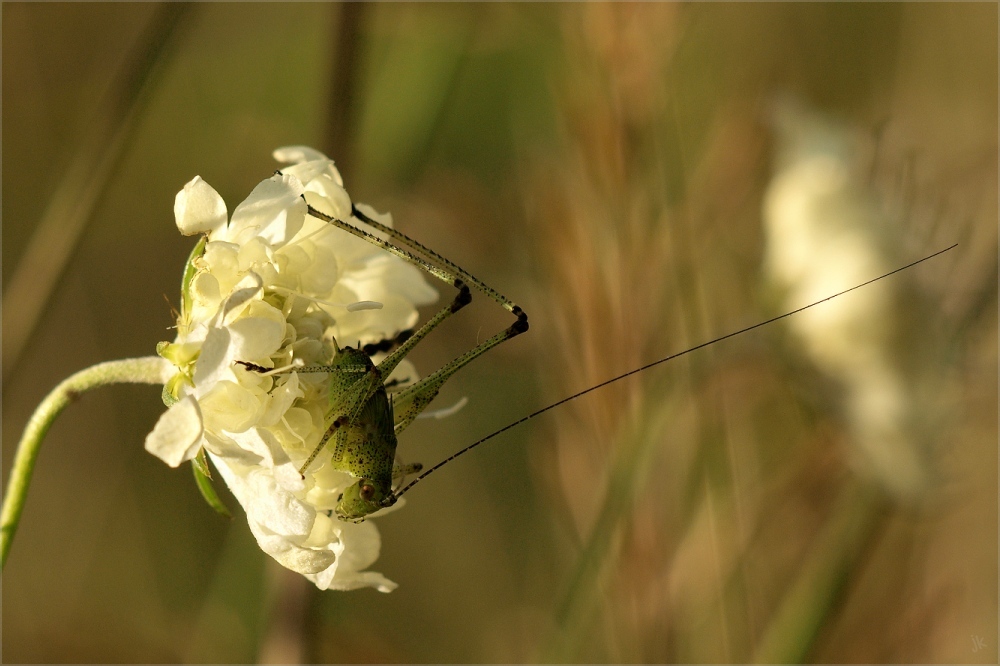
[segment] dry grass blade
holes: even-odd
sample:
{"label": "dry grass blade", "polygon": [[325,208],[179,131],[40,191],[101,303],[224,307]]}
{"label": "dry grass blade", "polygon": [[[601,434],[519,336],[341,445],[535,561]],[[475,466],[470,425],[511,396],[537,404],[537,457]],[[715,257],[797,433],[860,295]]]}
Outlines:
{"label": "dry grass blade", "polygon": [[133,131],[173,45],[183,18],[191,9],[184,3],[165,3],[151,19],[146,33],[138,38],[132,55],[126,61],[100,106],[95,112],[95,119],[50,198],[17,268],[6,286],[3,296],[5,309],[16,316],[3,317],[3,380],[10,377],[85,229],[95,207],[107,183],[124,155]]}

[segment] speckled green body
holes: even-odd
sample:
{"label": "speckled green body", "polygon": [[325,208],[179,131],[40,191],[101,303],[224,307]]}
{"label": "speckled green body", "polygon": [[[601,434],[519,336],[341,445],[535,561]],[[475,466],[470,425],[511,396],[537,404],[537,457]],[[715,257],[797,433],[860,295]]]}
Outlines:
{"label": "speckled green body", "polygon": [[[334,469],[347,472],[358,478],[359,482],[346,492],[337,508],[338,516],[347,519],[356,519],[383,506],[382,502],[391,494],[393,470],[397,441],[394,429],[393,409],[382,381],[381,373],[364,351],[347,347],[339,350],[330,368],[330,407],[328,415],[333,431],[331,437],[332,451],[331,464]],[[369,491],[361,492],[366,485],[374,490]]]}

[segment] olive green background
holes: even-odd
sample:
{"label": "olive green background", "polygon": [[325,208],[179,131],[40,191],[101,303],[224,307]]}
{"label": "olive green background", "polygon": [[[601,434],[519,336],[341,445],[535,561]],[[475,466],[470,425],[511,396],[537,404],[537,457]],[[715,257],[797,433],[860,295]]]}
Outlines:
{"label": "olive green background", "polygon": [[[770,170],[771,134],[763,111],[774,93],[786,91],[872,136],[887,126],[886,186],[936,219],[935,233],[908,245],[929,252],[958,239],[964,243],[949,261],[919,268],[947,319],[983,293],[981,308],[961,321],[942,396],[954,407],[942,443],[944,488],[922,508],[891,508],[851,568],[802,657],[825,662],[995,662],[997,658],[997,334],[996,326],[997,14],[996,4],[354,4],[3,4],[3,276],[5,288],[18,270],[30,239],[57,187],[95,192],[95,202],[22,353],[3,357],[3,464],[6,478],[15,443],[34,405],[67,374],[103,360],[151,354],[170,332],[183,262],[193,243],[173,226],[173,196],[193,175],[202,175],[233,208],[276,167],[269,154],[281,145],[304,144],[326,150],[339,165],[352,198],[392,212],[397,226],[519,302],[532,316],[532,330],[462,371],[442,394],[442,406],[468,395],[470,405],[450,419],[418,422],[400,438],[403,459],[432,463],[488,432],[591,383],[774,314],[780,306],[763,288],[760,207]],[[517,662],[538,660],[740,662],[751,660],[779,604],[810,559],[812,539],[831,518],[837,489],[850,477],[836,399],[779,328],[711,350],[712,368],[725,368],[706,399],[676,397],[700,375],[683,360],[519,428],[444,469],[408,495],[405,509],[378,520],[384,544],[375,568],[400,584],[396,592],[319,592],[260,553],[235,502],[232,522],[218,517],[202,502],[187,468],[170,470],[141,447],[162,409],[156,387],[112,387],[81,397],[55,424],[41,453],[23,519],[2,579],[4,662]],[[596,519],[621,445],[590,422],[640,430],[661,411],[668,424],[644,485],[625,483],[647,502],[627,497],[611,526]],[[508,323],[481,299],[414,353],[425,374]],[[617,211],[648,216],[635,228],[669,230],[671,257],[621,231]],[[734,485],[715,474],[732,450],[755,451],[754,475]],[[746,488],[768,490],[765,515],[740,514]],[[611,544],[595,577],[587,573],[586,544]],[[688,451],[680,503],[670,450]],[[4,337],[24,313],[4,307]],[[701,319],[684,321],[685,303],[700,303]],[[740,562],[723,581],[719,562]],[[574,441],[590,454],[572,463]]]}

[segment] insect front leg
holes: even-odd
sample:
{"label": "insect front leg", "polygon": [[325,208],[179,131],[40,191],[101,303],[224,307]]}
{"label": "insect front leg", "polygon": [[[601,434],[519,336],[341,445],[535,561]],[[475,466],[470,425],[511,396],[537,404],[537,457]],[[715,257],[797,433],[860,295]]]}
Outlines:
{"label": "insect front leg", "polygon": [[278,375],[296,373],[304,374],[313,373],[332,373],[336,372],[361,374],[368,371],[369,367],[362,364],[350,365],[331,365],[291,366],[275,369],[244,361],[236,361],[235,363],[244,367],[250,371],[265,375]]}
{"label": "insect front leg", "polygon": [[327,365],[282,368],[273,370],[251,363],[241,361],[237,362],[249,370],[263,374],[310,373],[330,373],[330,404],[325,415],[325,422],[329,424],[319,442],[299,469],[302,476],[333,437],[335,446],[331,457],[336,462],[343,458],[346,448],[346,427],[355,423],[365,406],[378,391],[384,391],[382,385],[383,375],[363,351],[348,347],[338,349],[333,362]]}

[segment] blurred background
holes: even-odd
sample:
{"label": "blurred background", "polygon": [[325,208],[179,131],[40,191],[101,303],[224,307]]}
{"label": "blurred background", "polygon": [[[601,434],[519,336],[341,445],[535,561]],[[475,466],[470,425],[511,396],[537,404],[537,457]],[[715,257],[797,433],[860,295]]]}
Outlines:
{"label": "blurred background", "polygon": [[[154,387],[112,387],[84,396],[60,417],[41,452],[22,522],[3,576],[3,657],[6,662],[997,662],[997,8],[995,4],[152,4],[3,4],[3,472],[30,412],[59,380],[98,361],[149,354],[168,338],[184,260],[194,243],[173,226],[172,197],[197,173],[219,190],[231,210],[275,168],[270,151],[288,143],[320,147],[338,163],[352,198],[392,212],[397,226],[519,302],[531,315],[531,331],[464,369],[441,394],[441,406],[467,395],[470,405],[448,420],[417,422],[400,439],[404,459],[431,463],[539,407],[637,366],[808,303],[957,242],[956,251],[800,316],[710,347],[589,395],[514,430],[447,467],[409,494],[407,508],[379,520],[383,553],[374,568],[400,584],[396,591],[319,592],[260,553],[240,511],[228,522],[203,503],[187,469],[171,470],[143,450],[142,441],[164,408]],[[421,346],[413,359],[424,375],[509,322],[480,299]]]}

